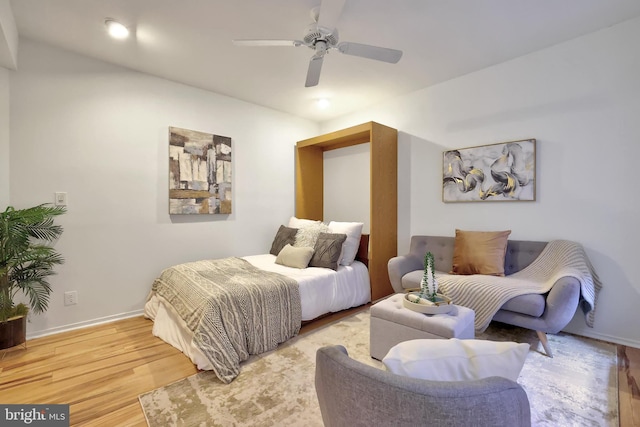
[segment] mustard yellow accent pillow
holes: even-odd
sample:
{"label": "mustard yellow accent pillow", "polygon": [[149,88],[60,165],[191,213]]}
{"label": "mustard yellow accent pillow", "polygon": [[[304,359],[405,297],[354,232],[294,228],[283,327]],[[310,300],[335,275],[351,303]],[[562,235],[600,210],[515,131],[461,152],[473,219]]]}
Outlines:
{"label": "mustard yellow accent pillow", "polygon": [[499,276],[504,276],[504,264],[508,238],[512,230],[490,232],[466,231],[456,229],[456,235],[454,245],[454,251],[451,274],[467,275],[474,274],[479,274]]}

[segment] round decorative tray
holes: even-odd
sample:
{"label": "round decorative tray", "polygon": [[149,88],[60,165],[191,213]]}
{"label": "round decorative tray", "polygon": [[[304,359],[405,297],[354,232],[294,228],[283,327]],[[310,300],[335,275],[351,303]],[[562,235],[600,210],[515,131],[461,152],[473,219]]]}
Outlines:
{"label": "round decorative tray", "polygon": [[452,310],[453,306],[451,302],[451,299],[441,294],[437,294],[436,298],[436,302],[432,304],[428,304],[420,303],[413,302],[408,299],[409,295],[419,295],[419,292],[409,292],[403,297],[403,301],[404,307],[420,313],[427,314],[444,314],[449,312]]}

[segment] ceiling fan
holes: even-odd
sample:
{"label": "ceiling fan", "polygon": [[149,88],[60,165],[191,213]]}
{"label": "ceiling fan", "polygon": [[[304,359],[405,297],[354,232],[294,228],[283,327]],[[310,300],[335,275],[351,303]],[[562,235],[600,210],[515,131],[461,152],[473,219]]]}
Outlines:
{"label": "ceiling fan", "polygon": [[307,73],[305,88],[318,85],[324,56],[332,50],[336,50],[343,54],[362,57],[390,63],[397,63],[402,56],[403,52],[399,50],[351,42],[339,42],[338,32],[335,25],[341,14],[346,0],[323,0],[320,6],[312,9],[311,16],[314,22],[309,26],[305,35],[302,40],[285,40],[251,39],[233,40],[234,44],[241,46],[291,46],[296,47],[305,46],[314,50],[315,54],[311,57]]}

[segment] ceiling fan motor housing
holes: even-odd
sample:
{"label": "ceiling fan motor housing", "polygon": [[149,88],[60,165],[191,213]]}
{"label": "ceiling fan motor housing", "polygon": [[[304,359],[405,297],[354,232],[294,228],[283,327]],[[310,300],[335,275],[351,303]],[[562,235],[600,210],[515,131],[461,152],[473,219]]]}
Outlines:
{"label": "ceiling fan motor housing", "polygon": [[339,38],[338,33],[336,29],[330,29],[318,26],[314,23],[309,26],[303,40],[306,46],[314,49],[316,42],[321,41],[325,41],[328,48],[336,46],[338,42]]}

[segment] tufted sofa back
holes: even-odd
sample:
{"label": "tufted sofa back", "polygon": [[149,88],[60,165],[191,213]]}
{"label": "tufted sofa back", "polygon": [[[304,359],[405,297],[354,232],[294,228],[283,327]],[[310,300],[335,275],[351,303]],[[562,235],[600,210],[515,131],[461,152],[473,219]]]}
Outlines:
{"label": "tufted sofa back", "polygon": [[[410,250],[410,254],[423,259],[426,252],[431,252],[434,256],[435,266],[435,270],[443,272],[449,272],[452,266],[455,238],[444,236],[423,236],[417,235],[411,237]],[[505,257],[505,275],[509,275],[521,270],[533,262],[542,251],[548,242],[509,240]]]}

